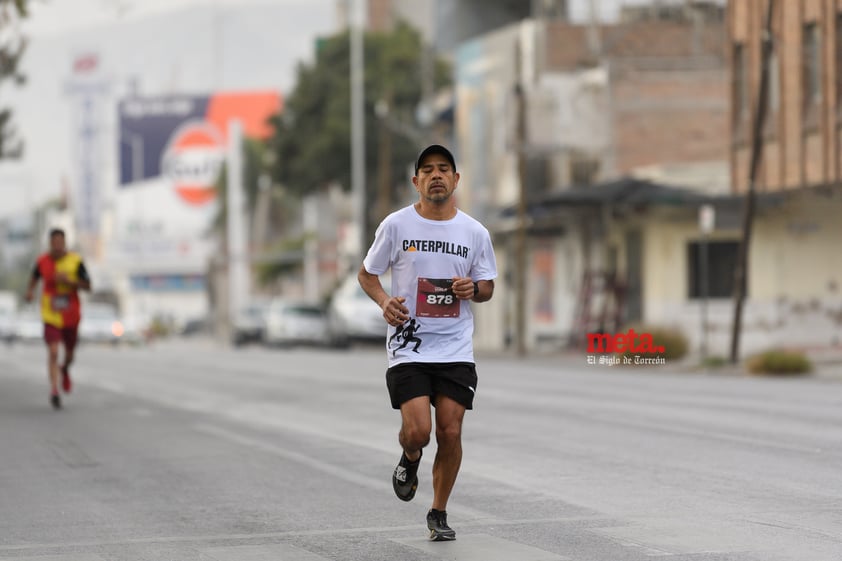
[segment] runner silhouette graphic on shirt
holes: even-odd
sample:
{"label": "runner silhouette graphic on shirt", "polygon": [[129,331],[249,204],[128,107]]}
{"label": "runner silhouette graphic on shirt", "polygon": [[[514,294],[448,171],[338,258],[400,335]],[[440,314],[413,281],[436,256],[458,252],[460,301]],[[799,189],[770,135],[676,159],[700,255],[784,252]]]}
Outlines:
{"label": "runner silhouette graphic on shirt", "polygon": [[418,349],[422,343],[422,340],[414,334],[422,326],[413,318],[408,323],[398,327],[393,335],[389,338],[389,345],[391,346],[393,340],[403,341],[400,346],[393,350],[393,357],[397,351],[406,347],[411,342],[416,342],[412,352],[418,353]]}

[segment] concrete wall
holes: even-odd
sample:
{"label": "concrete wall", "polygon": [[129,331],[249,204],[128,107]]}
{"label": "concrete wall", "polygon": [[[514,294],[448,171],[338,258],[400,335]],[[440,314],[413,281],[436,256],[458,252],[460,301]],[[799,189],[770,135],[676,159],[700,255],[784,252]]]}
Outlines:
{"label": "concrete wall", "polygon": [[[789,346],[809,348],[836,345],[842,340],[842,264],[834,257],[838,251],[838,240],[842,238],[842,224],[838,219],[842,206],[842,193],[809,191],[794,195],[781,205],[762,210],[757,217],[750,254],[748,285],[741,350],[743,356],[772,347]],[[687,243],[700,240],[694,214],[683,217],[666,215],[656,220],[647,220],[644,231],[644,316],[647,323],[679,326],[690,338],[692,348],[697,351],[701,337],[701,302],[688,299]],[[708,316],[711,352],[725,356],[729,353],[733,308],[732,298],[709,299]],[[740,231],[734,229],[715,232],[710,239],[740,240]]]}

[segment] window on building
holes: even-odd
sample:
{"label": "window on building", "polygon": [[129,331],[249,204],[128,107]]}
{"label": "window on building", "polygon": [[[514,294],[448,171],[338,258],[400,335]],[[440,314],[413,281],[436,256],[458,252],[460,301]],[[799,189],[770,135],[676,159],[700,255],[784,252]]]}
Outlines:
{"label": "window on building", "polygon": [[566,20],[569,16],[569,0],[535,0],[533,3],[533,15],[538,18],[556,18]]}
{"label": "window on building", "polygon": [[[707,267],[702,262],[702,242],[689,242],[687,246],[688,282],[688,297],[693,300],[702,298],[703,278],[707,279],[707,297],[712,298],[728,298],[732,296],[734,284],[734,274],[737,264],[739,241],[710,241],[705,243],[707,256]],[[702,277],[704,268],[707,268],[706,274]]]}
{"label": "window on building", "polygon": [[748,89],[746,51],[745,46],[741,43],[735,43],[733,49],[733,97],[732,101],[734,122],[733,123],[735,136],[742,138],[745,133],[749,107],[748,98]]}
{"label": "window on building", "polygon": [[777,129],[777,118],[780,107],[780,61],[774,43],[769,58],[767,93],[767,117],[765,121],[765,130],[767,135],[774,135]]}
{"label": "window on building", "polygon": [[526,190],[528,198],[539,196],[547,192],[554,186],[551,171],[550,164],[547,157],[543,156],[527,156],[525,161],[526,169]]}
{"label": "window on building", "polygon": [[600,162],[598,158],[587,154],[575,152],[571,154],[570,163],[570,180],[572,185],[583,186],[594,184],[598,179],[600,167]]}
{"label": "window on building", "polygon": [[835,67],[836,89],[835,93],[837,102],[836,105],[838,114],[842,115],[842,12],[836,14],[835,27]]}
{"label": "window on building", "polygon": [[813,22],[804,26],[802,43],[803,61],[803,96],[805,113],[808,115],[812,112],[817,115],[817,109],[822,100],[821,89],[821,45],[820,30],[817,23]]}

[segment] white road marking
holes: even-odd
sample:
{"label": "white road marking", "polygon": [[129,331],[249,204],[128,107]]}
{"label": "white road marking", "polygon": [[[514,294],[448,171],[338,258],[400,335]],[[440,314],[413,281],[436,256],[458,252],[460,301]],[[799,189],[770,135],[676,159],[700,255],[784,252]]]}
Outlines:
{"label": "white road marking", "polygon": [[[223,428],[205,424],[199,424],[194,427],[202,432],[222,438],[238,444],[258,449],[300,464],[329,475],[360,486],[371,488],[384,493],[394,493],[388,478],[381,479],[362,475],[346,468],[329,464],[319,459],[285,449],[271,443],[249,436],[242,435]],[[495,516],[486,512],[449,502],[448,511],[458,512],[460,516],[483,520],[490,524],[498,521]]]}
{"label": "white road marking", "polygon": [[445,561],[562,561],[569,558],[530,546],[484,534],[463,535],[458,533],[456,540],[448,542],[432,542],[424,538],[396,539],[392,541],[418,549],[429,555]]}
{"label": "white road marking", "polygon": [[272,545],[220,547],[200,550],[202,560],[213,561],[328,561],[326,558],[289,544],[270,544]]}

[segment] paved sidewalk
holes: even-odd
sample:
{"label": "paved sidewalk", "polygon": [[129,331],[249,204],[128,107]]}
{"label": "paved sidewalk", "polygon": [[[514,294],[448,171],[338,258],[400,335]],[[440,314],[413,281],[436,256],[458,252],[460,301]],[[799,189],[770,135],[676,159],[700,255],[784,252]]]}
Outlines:
{"label": "paved sidewalk", "polygon": [[[566,369],[589,368],[619,368],[630,372],[639,371],[650,373],[679,373],[737,377],[757,376],[748,372],[744,360],[735,366],[729,363],[717,367],[703,366],[700,355],[690,355],[680,360],[668,360],[665,365],[628,365],[588,364],[588,355],[587,351],[567,350],[560,350],[533,352],[524,357],[519,357],[515,351],[499,351],[477,350],[476,355],[479,366],[485,360],[509,360],[514,362],[523,361],[544,364],[552,364]],[[815,369],[805,376],[821,379],[842,381],[842,348],[807,349],[807,355]]]}

